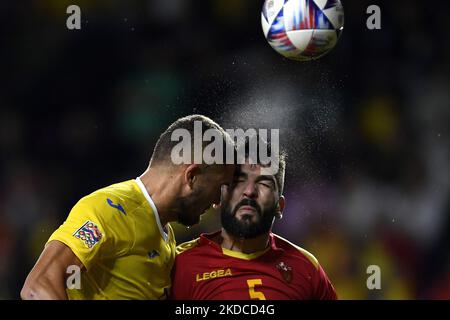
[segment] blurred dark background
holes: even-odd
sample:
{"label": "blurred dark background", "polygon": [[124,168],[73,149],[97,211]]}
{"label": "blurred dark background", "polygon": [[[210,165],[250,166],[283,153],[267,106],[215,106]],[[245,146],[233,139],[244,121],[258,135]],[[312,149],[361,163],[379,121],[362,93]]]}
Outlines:
{"label": "blurred dark background", "polygon": [[[287,61],[270,48],[263,36],[260,21],[261,0],[194,0],[79,1],[53,0],[13,1],[0,1],[0,299],[17,299],[25,277],[34,264],[50,234],[62,223],[73,205],[83,196],[106,185],[136,177],[144,171],[158,135],[178,117],[199,112],[211,117],[226,128],[249,127],[280,129],[281,144],[289,154],[285,191],[287,206],[283,220],[276,223],[275,232],[312,252],[320,260],[342,299],[450,299],[450,167],[450,63],[450,30],[447,25],[450,14],[448,2],[398,0],[394,1],[343,1],[345,12],[344,31],[335,49],[319,60],[311,62]],[[210,211],[198,226],[188,229],[176,225],[177,241],[182,242],[219,227],[218,215]],[[82,30],[69,31],[66,27],[66,7],[71,4],[80,5],[82,13]],[[377,3],[381,8],[381,30],[366,29],[366,7]],[[370,265],[379,265],[382,273],[382,290],[368,290],[366,268]]]}

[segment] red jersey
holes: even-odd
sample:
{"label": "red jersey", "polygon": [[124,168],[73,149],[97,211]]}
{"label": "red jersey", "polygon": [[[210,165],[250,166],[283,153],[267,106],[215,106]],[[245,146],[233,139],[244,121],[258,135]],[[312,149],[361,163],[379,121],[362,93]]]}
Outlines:
{"label": "red jersey", "polygon": [[211,239],[219,237],[220,231],[213,234],[203,234],[197,239],[180,245],[177,249],[177,254],[172,272],[172,284],[170,298],[180,300],[246,300],[251,299],[270,300],[337,299],[336,293],[330,281],[315,257],[307,251],[272,233],[269,238],[270,244],[266,250],[250,254],[245,254],[225,249]]}

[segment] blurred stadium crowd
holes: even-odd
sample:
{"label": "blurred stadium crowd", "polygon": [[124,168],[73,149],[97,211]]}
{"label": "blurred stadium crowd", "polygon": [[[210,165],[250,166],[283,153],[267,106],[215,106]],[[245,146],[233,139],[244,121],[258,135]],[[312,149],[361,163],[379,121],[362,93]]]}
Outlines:
{"label": "blurred stadium crowd", "polygon": [[[321,60],[309,63],[290,62],[276,54],[266,43],[260,27],[261,1],[219,0],[109,1],[2,1],[0,5],[0,212],[0,299],[17,299],[24,280],[53,230],[59,226],[79,198],[101,187],[138,176],[144,171],[156,139],[169,123],[186,114],[201,113],[210,116],[226,128],[248,127],[279,128],[282,146],[288,151],[286,190],[287,206],[283,219],[276,224],[276,232],[315,254],[329,275],[341,299],[450,299],[450,132],[450,31],[446,24],[450,12],[448,4],[443,2],[439,10],[423,1],[343,1],[346,17],[344,32],[336,48]],[[202,231],[211,231],[219,227],[218,213],[208,212],[200,225],[187,229],[176,225],[177,242],[193,239]],[[77,3],[82,9],[82,31],[68,31],[65,26],[66,6]],[[365,28],[367,5],[380,4],[382,12],[382,30],[370,31]],[[382,273],[381,290],[367,290],[368,265],[379,265]]]}

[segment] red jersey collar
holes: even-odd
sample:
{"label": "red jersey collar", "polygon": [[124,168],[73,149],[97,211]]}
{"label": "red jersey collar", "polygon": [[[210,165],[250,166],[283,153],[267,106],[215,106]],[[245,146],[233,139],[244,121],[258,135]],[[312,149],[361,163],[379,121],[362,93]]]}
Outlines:
{"label": "red jersey collar", "polygon": [[[219,234],[220,235],[221,231],[220,230],[212,233],[201,233],[199,243],[202,244],[209,245],[213,247],[218,251],[222,251],[222,247],[212,239],[216,238]],[[266,254],[269,252],[273,252],[280,253],[285,251],[283,249],[276,246],[276,239],[273,233],[271,231],[269,234],[269,245],[270,249],[264,254]]]}

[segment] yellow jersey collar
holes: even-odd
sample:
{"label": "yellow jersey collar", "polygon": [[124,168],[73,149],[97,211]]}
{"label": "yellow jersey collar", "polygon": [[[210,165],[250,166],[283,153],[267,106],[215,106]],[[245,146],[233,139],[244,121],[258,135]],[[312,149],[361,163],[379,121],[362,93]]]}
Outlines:
{"label": "yellow jersey collar", "polygon": [[147,190],[145,186],[141,180],[138,176],[135,180],[141,190],[141,191],[151,207],[160,232],[166,243],[167,242],[169,237],[168,235],[164,230],[161,223],[158,211],[155,204]]}

